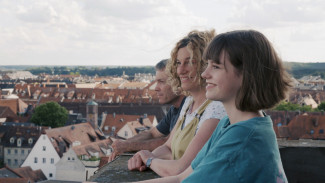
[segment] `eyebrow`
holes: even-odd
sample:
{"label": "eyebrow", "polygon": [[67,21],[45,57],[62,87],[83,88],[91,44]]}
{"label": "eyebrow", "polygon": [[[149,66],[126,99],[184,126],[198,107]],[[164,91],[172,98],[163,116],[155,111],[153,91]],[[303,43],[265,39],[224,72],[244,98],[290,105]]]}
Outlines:
{"label": "eyebrow", "polygon": [[[187,57],[186,59],[185,57],[185,61],[189,60],[191,57]],[[176,61],[181,61],[178,59],[176,59]]]}

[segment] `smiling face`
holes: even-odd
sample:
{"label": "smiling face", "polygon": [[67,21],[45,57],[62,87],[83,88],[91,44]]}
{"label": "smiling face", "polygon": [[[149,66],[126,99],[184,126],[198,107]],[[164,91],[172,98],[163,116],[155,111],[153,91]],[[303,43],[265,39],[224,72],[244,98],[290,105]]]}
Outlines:
{"label": "smiling face", "polygon": [[206,87],[206,96],[208,99],[220,101],[224,103],[234,102],[232,103],[235,104],[236,97],[238,92],[241,87],[242,81],[242,74],[238,74],[235,67],[231,64],[227,55],[223,51],[220,57],[220,65],[211,60],[208,60],[208,66],[204,72],[202,73],[202,77],[206,79],[207,86]]}
{"label": "smiling face", "polygon": [[171,104],[174,99],[177,98],[177,95],[173,93],[171,86],[168,84],[167,83],[168,76],[167,75],[165,72],[165,70],[157,70],[156,73],[156,80],[157,84],[155,88],[155,90],[157,93],[157,94],[159,101],[160,104]]}
{"label": "smiling face", "polygon": [[199,88],[198,78],[196,74],[197,66],[197,64],[195,60],[192,60],[192,63],[191,60],[191,55],[187,48],[185,47],[178,49],[176,64],[177,66],[177,74],[180,79],[182,89],[185,91],[186,91],[190,92]]}

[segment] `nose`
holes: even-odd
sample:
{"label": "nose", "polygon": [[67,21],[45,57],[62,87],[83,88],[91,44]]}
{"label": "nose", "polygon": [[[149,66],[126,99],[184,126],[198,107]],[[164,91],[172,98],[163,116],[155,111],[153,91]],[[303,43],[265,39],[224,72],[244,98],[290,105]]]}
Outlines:
{"label": "nose", "polygon": [[202,78],[207,79],[210,77],[209,72],[209,67],[207,67],[201,75]]}
{"label": "nose", "polygon": [[177,68],[177,73],[180,74],[185,74],[186,72],[185,64],[182,63],[178,65]]}
{"label": "nose", "polygon": [[160,89],[159,84],[160,83],[156,82],[155,91],[157,91],[157,93]]}

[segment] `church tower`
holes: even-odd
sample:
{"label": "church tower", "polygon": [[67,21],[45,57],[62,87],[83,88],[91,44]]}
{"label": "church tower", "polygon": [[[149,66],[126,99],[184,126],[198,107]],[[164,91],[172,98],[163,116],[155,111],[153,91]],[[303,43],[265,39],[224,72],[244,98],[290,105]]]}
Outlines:
{"label": "church tower", "polygon": [[98,127],[98,104],[92,100],[91,101],[87,103],[86,109],[87,115],[87,121],[92,125],[94,129],[97,129]]}

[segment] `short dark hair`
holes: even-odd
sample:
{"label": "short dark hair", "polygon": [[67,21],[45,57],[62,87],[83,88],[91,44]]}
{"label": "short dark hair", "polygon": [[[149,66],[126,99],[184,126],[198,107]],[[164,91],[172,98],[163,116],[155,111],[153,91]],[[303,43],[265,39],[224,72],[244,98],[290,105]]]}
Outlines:
{"label": "short dark hair", "polygon": [[155,65],[155,69],[159,71],[165,70],[168,60],[169,59],[164,59],[160,61]]}
{"label": "short dark hair", "polygon": [[273,107],[279,102],[285,98],[291,86],[291,79],[283,67],[281,59],[279,58],[271,44],[263,34],[254,30],[241,30],[237,31],[233,31],[221,34],[215,37],[205,51],[204,56],[204,60],[211,60],[216,63],[220,64],[220,56],[223,52],[227,58],[230,60],[231,64],[236,68],[237,74],[242,74],[243,78],[242,85],[236,96],[236,107],[242,111],[250,111],[252,112]]}

